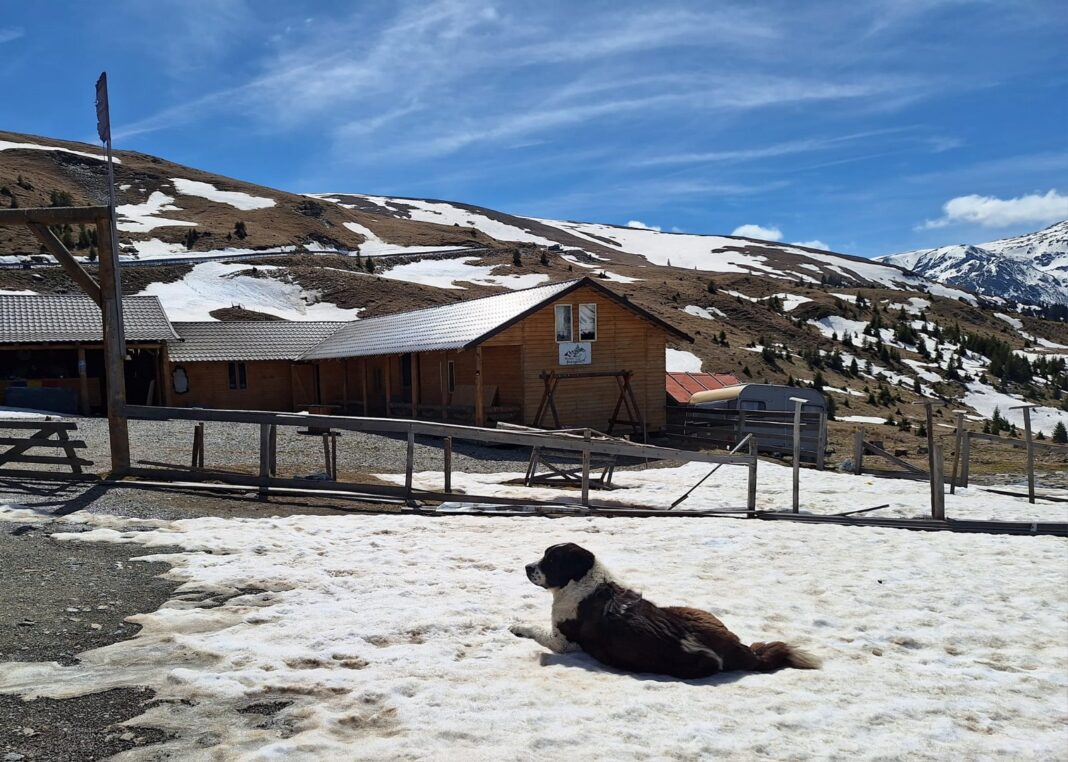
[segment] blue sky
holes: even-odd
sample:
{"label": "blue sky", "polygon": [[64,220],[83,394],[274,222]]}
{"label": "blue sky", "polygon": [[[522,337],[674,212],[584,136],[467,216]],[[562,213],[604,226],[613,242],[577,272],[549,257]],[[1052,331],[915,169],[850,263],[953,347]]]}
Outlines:
{"label": "blue sky", "polygon": [[215,172],[297,192],[346,191],[459,200],[528,215],[654,226],[691,232],[730,233],[737,229],[789,241],[818,241],[837,251],[871,256],[924,246],[987,240],[1032,230],[1068,216],[1068,5],[1061,1],[888,0],[884,2],[469,2],[277,2],[273,0],[178,0],[30,3],[0,0],[0,74],[7,88],[0,128],[72,139],[93,139],[92,86],[98,71],[108,69],[117,147],[142,151]]}

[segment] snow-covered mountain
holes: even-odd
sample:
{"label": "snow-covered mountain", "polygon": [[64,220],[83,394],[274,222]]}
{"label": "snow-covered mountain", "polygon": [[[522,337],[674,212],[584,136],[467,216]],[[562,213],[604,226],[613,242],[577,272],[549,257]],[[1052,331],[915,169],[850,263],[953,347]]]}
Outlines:
{"label": "snow-covered mountain", "polygon": [[1036,232],[974,245],[961,244],[913,251],[880,257],[879,261],[897,265],[944,284],[966,288],[987,296],[996,296],[1014,301],[1051,304],[1068,303],[1068,219]]}

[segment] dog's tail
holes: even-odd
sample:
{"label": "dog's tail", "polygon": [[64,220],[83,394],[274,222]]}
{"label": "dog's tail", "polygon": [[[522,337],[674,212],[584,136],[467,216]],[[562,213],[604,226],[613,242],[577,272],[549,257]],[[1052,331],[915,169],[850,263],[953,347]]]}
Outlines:
{"label": "dog's tail", "polygon": [[757,670],[767,672],[775,671],[784,668],[807,669],[819,669],[821,665],[821,660],[813,654],[783,642],[776,641],[767,643],[758,642],[751,645],[750,649],[757,660]]}

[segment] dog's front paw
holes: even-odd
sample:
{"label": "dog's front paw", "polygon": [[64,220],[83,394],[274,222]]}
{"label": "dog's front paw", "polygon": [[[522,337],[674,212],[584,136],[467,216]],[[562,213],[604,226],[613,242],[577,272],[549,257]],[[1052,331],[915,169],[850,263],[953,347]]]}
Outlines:
{"label": "dog's front paw", "polygon": [[534,639],[537,633],[536,628],[524,625],[514,624],[509,627],[510,632],[514,635],[518,637]]}

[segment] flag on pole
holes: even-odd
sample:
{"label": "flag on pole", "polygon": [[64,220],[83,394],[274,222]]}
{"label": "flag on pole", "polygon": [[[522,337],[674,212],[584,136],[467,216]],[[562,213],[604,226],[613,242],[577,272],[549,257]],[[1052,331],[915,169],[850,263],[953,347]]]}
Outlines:
{"label": "flag on pole", "polygon": [[106,72],[102,72],[96,84],[96,97],[97,129],[99,137],[102,142],[110,142],[110,124]]}

